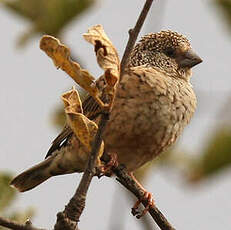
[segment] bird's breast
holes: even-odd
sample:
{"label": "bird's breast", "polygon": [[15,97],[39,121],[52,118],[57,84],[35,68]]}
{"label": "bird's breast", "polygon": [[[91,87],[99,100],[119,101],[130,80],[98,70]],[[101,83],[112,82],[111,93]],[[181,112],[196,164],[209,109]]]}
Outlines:
{"label": "bird's breast", "polygon": [[180,134],[193,115],[196,105],[196,99],[190,84],[181,79],[168,78],[160,74],[153,73],[149,71],[138,72],[123,76],[123,80],[118,87],[117,94],[109,122],[104,134],[105,144],[107,151],[117,153],[120,162],[125,164],[129,170],[134,170],[155,157],[173,143]]}

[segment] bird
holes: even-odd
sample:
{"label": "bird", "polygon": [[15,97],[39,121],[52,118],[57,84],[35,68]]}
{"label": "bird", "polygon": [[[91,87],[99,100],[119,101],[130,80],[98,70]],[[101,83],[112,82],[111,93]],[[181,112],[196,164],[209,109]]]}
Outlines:
{"label": "bird", "polygon": [[[142,37],[133,48],[131,53],[124,73],[118,85],[110,118],[103,134],[103,139],[106,152],[117,153],[118,162],[125,165],[127,169],[131,174],[137,169],[146,163],[152,160],[173,145],[182,133],[184,128],[190,121],[196,109],[197,99],[190,81],[192,74],[192,68],[202,62],[202,59],[194,52],[188,39],[177,32],[167,30],[154,33],[150,33]],[[11,185],[21,192],[30,190],[53,176],[78,172],[83,172],[87,162],[89,151],[74,134],[70,127],[67,124],[62,131],[52,143],[44,161],[23,172],[17,176],[11,181]],[[83,111],[85,116],[97,122],[96,116],[100,111],[100,107],[90,94],[83,102]],[[95,83],[101,93],[101,99],[106,103],[106,98],[104,90],[106,83],[104,78],[100,77]]]}

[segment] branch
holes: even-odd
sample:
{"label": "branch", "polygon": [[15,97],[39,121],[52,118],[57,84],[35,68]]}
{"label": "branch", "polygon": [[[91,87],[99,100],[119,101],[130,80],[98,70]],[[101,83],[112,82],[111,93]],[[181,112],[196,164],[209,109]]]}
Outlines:
{"label": "branch", "polygon": [[71,199],[63,212],[64,213],[59,213],[57,216],[57,221],[55,226],[55,230],[63,229],[63,226],[64,222],[70,222],[69,227],[69,229],[74,230],[75,230],[78,222],[85,206],[86,197],[88,189],[92,179],[95,174],[95,163],[99,149],[101,145],[102,141],[102,134],[105,128],[107,122],[109,118],[109,114],[107,113],[102,113],[97,133],[92,146],[92,151],[90,155],[88,163],[85,171],[82,177],[78,187],[74,195]]}
{"label": "branch", "polygon": [[125,70],[126,65],[128,61],[129,56],[132,50],[137,39],[139,33],[148,13],[153,2],[153,0],[146,0],[145,4],[142,10],[134,28],[129,30],[129,39],[123,55],[121,62],[121,76],[120,80],[121,80]]}
{"label": "branch", "polygon": [[[115,174],[117,177],[117,181],[118,181],[131,192],[140,200],[144,195],[144,192],[137,184],[133,179],[127,172],[124,166],[120,165],[119,166],[112,169]],[[160,228],[162,230],[175,230],[168,221],[158,208],[155,206],[151,207],[150,206],[149,212],[153,219],[157,224]],[[142,203],[144,206],[145,208],[148,204],[148,202],[147,200],[143,200]]]}
{"label": "branch", "polygon": [[[63,224],[66,224],[67,229],[74,230],[78,223],[81,215],[85,206],[86,197],[89,186],[93,177],[95,173],[95,163],[98,152],[102,142],[102,135],[105,128],[109,119],[110,113],[105,112],[101,116],[97,133],[92,145],[92,151],[91,151],[87,166],[75,194],[71,199],[63,212],[57,215],[57,221],[55,225],[55,230],[63,229]],[[121,63],[121,69],[120,76],[122,76],[125,70],[126,64],[128,60],[130,53],[136,41],[139,32],[143,24],[149,10],[153,1],[154,0],[147,0],[143,8],[134,28],[129,31],[129,39]],[[111,111],[112,107],[108,110]],[[116,89],[114,93],[116,93]]]}
{"label": "branch", "polygon": [[[130,53],[133,48],[139,33],[148,13],[152,4],[153,0],[146,0],[145,4],[139,17],[134,28],[129,30],[129,38],[121,63],[121,75],[120,79],[121,81]],[[123,166],[119,165],[119,166],[113,169],[112,169],[116,176],[118,181],[131,192],[139,199],[143,198],[144,192],[135,182],[132,177],[128,174],[126,170]],[[156,206],[152,206],[154,207],[150,207],[149,212],[153,219],[157,224],[159,226],[161,230],[174,230],[174,229],[165,217],[161,212]],[[142,203],[145,208],[148,204],[148,201],[143,199]],[[104,162],[106,162],[110,161],[109,160],[107,155],[107,160]],[[102,160],[105,156],[105,154],[102,158]]]}
{"label": "branch", "polygon": [[20,224],[14,221],[6,219],[7,218],[0,217],[0,226],[2,226],[10,229],[17,230],[44,230],[46,229],[35,228],[29,220],[24,224]]}

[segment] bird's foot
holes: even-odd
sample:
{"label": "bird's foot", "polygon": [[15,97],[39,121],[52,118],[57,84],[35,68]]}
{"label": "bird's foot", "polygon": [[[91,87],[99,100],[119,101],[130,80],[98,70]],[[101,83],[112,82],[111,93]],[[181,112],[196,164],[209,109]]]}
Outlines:
{"label": "bird's foot", "polygon": [[[140,198],[135,204],[132,209],[132,214],[138,218],[138,219],[145,215],[149,210],[149,209],[155,205],[154,198],[153,200],[153,195],[149,192],[145,190],[144,189],[144,193],[143,197]],[[138,209],[138,208],[140,204],[142,201],[146,201],[147,203],[147,204],[145,208],[141,213]]]}
{"label": "bird's foot", "polygon": [[114,167],[118,167],[119,163],[118,162],[118,158],[116,153],[109,153],[108,155],[110,156],[110,160],[108,162],[101,166],[97,167],[97,171],[96,174],[98,177],[99,178],[103,176],[104,176],[104,175],[109,177],[113,175],[112,168]]}
{"label": "bird's foot", "polygon": [[[154,198],[153,200],[153,195],[145,189],[142,185],[135,177],[133,173],[134,172],[129,172],[129,174],[132,178],[136,184],[144,193],[142,197],[136,202],[132,209],[132,214],[138,218],[138,219],[145,215],[149,210],[149,209],[155,205]],[[138,209],[139,205],[143,202],[141,201],[146,201],[147,203],[147,204],[144,210],[141,213]]]}

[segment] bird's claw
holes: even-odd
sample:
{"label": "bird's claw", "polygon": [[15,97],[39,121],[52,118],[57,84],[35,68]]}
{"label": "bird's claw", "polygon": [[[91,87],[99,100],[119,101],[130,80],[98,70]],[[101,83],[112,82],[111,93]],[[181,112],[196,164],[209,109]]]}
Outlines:
{"label": "bird's claw", "polygon": [[109,153],[110,157],[110,158],[109,162],[108,162],[101,166],[97,167],[97,169],[96,176],[97,174],[98,178],[100,178],[105,175],[106,176],[110,176],[108,177],[112,176],[113,173],[112,170],[113,167],[118,167],[119,163],[118,162],[118,158],[116,153]]}
{"label": "bird's claw", "polygon": [[[138,218],[138,219],[145,215],[149,210],[149,209],[155,205],[155,204],[152,194],[150,192],[144,191],[144,193],[143,197],[140,198],[135,204],[132,209],[132,214]],[[139,206],[142,201],[147,201],[147,205],[143,211],[141,213],[138,209]]]}

